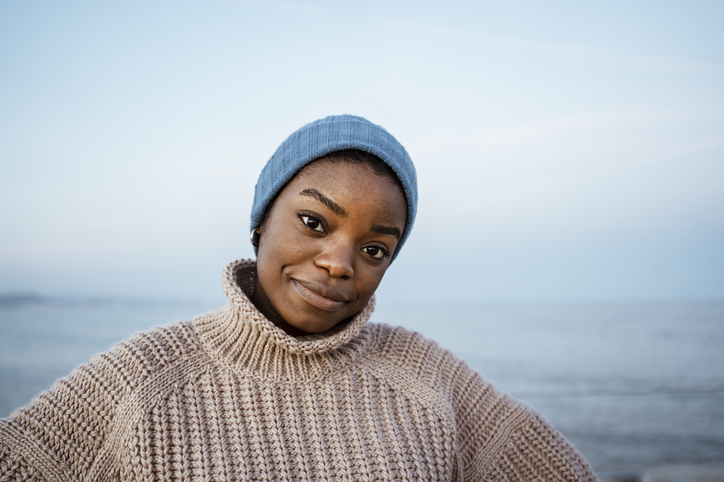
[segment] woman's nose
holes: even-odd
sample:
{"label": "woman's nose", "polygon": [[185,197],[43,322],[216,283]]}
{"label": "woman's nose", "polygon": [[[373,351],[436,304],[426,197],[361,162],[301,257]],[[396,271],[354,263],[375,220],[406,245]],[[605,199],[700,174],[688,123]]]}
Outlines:
{"label": "woman's nose", "polygon": [[354,251],[354,247],[347,243],[341,240],[337,242],[330,241],[314,261],[316,265],[327,270],[330,276],[334,278],[351,278],[354,274],[353,265]]}

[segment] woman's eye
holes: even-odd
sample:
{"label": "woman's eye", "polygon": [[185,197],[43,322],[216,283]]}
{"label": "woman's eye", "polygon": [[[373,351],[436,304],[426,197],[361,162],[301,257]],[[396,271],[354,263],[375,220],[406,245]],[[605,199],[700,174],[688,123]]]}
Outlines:
{"label": "woman's eye", "polygon": [[299,217],[301,218],[303,223],[309,228],[316,231],[320,232],[324,232],[324,231],[321,224],[319,220],[310,216],[303,216],[305,215]]}
{"label": "woman's eye", "polygon": [[388,254],[386,250],[378,246],[368,246],[362,249],[369,255],[376,259],[382,259]]}

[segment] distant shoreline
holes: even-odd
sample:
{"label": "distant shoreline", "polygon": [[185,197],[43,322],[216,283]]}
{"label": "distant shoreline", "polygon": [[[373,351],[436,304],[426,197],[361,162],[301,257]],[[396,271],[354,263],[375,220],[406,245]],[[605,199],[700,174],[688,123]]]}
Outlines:
{"label": "distant shoreline", "polygon": [[143,298],[100,296],[82,296],[50,297],[32,293],[16,293],[4,294],[0,293],[0,308],[37,306],[38,307],[51,307],[55,306],[72,307],[87,307],[94,306],[121,307],[125,306],[132,307],[168,307],[172,306],[179,307],[187,306],[191,307],[204,306],[223,306],[224,300],[220,299],[189,299],[167,298],[160,297],[156,298]]}

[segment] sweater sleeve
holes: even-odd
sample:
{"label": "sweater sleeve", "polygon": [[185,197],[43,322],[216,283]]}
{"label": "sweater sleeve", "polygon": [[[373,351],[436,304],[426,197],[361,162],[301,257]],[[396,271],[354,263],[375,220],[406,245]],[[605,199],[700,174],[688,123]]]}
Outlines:
{"label": "sweater sleeve", "polygon": [[477,373],[462,363],[453,390],[453,402],[458,427],[457,444],[460,455],[459,468],[463,480],[518,481],[551,481],[588,482],[597,480],[590,466],[568,441],[537,413],[525,404],[515,401],[486,382]]}
{"label": "sweater sleeve", "polygon": [[29,405],[14,412],[10,418],[0,420],[0,480],[31,481],[37,480],[56,481],[76,481],[88,479],[109,480],[117,479],[118,467],[114,457],[114,449],[108,444],[113,432],[123,421],[122,411],[126,401],[154,374],[186,352],[190,330],[182,324],[177,324],[136,335],[131,340],[119,343],[108,352],[97,356],[88,363],[78,367],[68,376],[59,380],[47,391],[36,397]]}
{"label": "sweater sleeve", "polygon": [[13,413],[11,417],[0,421],[0,480],[83,480],[84,475],[93,463],[111,425],[116,407],[123,393],[123,384],[117,353],[99,355],[90,362],[77,368],[68,376],[59,380],[47,391],[39,395],[27,406]]}

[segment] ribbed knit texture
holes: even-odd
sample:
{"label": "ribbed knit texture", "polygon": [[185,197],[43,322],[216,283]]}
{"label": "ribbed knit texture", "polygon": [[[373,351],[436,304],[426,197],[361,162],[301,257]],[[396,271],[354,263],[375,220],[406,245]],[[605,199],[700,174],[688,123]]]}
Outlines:
{"label": "ribbed knit texture", "polygon": [[138,335],[82,366],[0,424],[0,481],[222,480],[535,480],[592,481],[596,478],[576,450],[535,412],[496,390],[461,361],[417,333],[367,321],[373,310],[374,299],[354,319],[326,334],[291,338],[263,317],[244,294],[256,266],[250,261],[239,261],[226,268],[223,281],[229,306],[187,322],[176,323]]}

